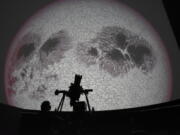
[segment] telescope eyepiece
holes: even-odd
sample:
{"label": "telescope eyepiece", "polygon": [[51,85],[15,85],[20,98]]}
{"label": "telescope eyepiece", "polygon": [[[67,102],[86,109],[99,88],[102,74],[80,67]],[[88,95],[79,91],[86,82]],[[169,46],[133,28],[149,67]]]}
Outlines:
{"label": "telescope eyepiece", "polygon": [[59,93],[65,94],[69,93],[68,92],[64,90],[60,90],[56,89],[54,93],[56,95],[61,94]]}
{"label": "telescope eyepiece", "polygon": [[83,91],[85,94],[89,94],[87,93],[94,91],[91,89],[86,89]]}
{"label": "telescope eyepiece", "polygon": [[57,88],[55,91],[55,95],[58,95],[60,92]]}

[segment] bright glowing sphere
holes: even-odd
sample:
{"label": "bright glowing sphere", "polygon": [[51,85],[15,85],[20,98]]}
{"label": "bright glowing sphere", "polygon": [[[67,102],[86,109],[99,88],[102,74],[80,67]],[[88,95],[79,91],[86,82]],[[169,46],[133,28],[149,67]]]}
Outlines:
{"label": "bright glowing sphere", "polygon": [[[171,72],[167,55],[163,44],[159,36],[148,22],[135,11],[120,2],[109,0],[67,0],[65,1],[58,1],[40,11],[28,21],[17,35],[11,46],[7,60],[5,75],[7,97],[10,104],[18,107],[30,109],[40,109],[40,104],[45,100],[50,100],[53,109],[57,106],[61,96],[54,96],[55,89],[62,89],[68,90],[69,85],[73,81],[75,73],[83,75],[82,82],[83,88],[95,90],[89,96],[90,104],[95,107],[95,110],[107,110],[127,108],[142,106],[164,102],[170,100],[171,86]],[[64,110],[71,110],[69,107],[69,99],[65,100]]]}

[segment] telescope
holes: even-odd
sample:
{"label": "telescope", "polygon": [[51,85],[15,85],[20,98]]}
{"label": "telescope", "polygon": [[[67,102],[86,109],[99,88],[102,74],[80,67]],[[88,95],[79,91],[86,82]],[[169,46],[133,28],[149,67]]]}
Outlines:
{"label": "telescope", "polygon": [[[56,96],[60,94],[66,94],[68,97],[68,91],[64,90],[60,90],[56,89],[54,93]],[[84,89],[82,92],[82,94],[89,94],[87,93],[94,91],[91,89]]]}
{"label": "telescope", "polygon": [[61,94],[59,93],[65,94],[68,92],[64,90],[60,90],[56,89],[54,94],[57,95]]}
{"label": "telescope", "polygon": [[[77,75],[76,73],[74,83],[71,83],[70,88],[69,86],[69,90],[60,90],[56,89],[54,93],[56,95],[63,94],[63,95],[60,101],[58,108],[57,107],[56,111],[62,111],[62,109],[64,102],[65,97],[71,98],[70,99],[70,106],[73,107],[73,111],[84,111],[86,110],[86,106],[88,106],[88,110],[91,111],[91,108],[89,103],[88,96],[89,92],[91,92],[94,90],[90,89],[82,89],[84,88],[80,85],[82,77],[81,75]],[[86,103],[81,101],[79,101],[80,97],[83,93],[84,94],[86,98]]]}

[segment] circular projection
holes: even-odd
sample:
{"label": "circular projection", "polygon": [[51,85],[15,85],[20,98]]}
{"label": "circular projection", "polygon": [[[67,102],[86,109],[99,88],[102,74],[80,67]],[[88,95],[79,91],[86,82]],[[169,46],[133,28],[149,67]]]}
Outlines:
{"label": "circular projection", "polygon": [[[62,95],[56,96],[54,94],[55,89],[68,90],[70,83],[74,81],[75,74],[80,74],[83,76],[82,81],[83,88],[95,90],[89,96],[90,104],[95,107],[95,110],[108,110],[128,108],[143,106],[164,102],[169,100],[171,91],[171,73],[168,58],[160,38],[150,25],[138,13],[126,6],[116,1],[108,0],[68,0],[64,1],[58,1],[39,12],[28,21],[17,35],[11,46],[7,60],[5,76],[6,84],[6,91],[9,104],[19,107],[29,109],[39,109],[42,102],[46,100],[50,100],[53,110],[58,104]],[[72,110],[69,106],[69,99],[67,98],[63,109],[67,111]],[[81,100],[86,99],[82,97]]]}

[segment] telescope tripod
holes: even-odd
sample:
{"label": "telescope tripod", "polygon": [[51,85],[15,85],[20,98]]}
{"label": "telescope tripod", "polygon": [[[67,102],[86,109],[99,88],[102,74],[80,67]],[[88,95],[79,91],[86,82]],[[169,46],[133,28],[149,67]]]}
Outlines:
{"label": "telescope tripod", "polygon": [[[59,93],[62,93],[63,95],[59,103],[58,108],[57,108],[54,110],[59,112],[60,111],[61,112],[63,107],[64,101],[66,96],[68,96],[68,92],[67,91],[63,91],[56,90],[56,92],[59,91]],[[84,90],[83,94],[85,95],[86,101],[86,102],[88,109],[89,112],[92,111],[90,106],[88,96],[88,92],[92,90]],[[79,100],[75,102],[75,103],[79,103]],[[75,106],[73,105],[72,105],[73,107]]]}
{"label": "telescope tripod", "polygon": [[65,98],[65,93],[63,93],[63,95],[60,101],[57,109],[56,110],[56,111],[60,111],[61,113],[62,110]]}

